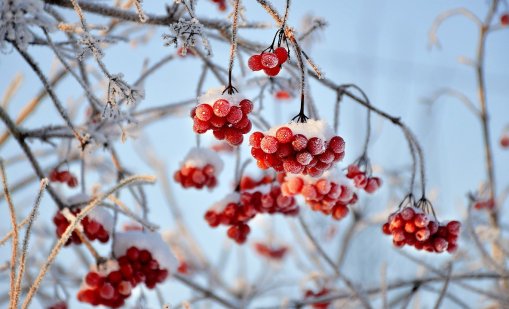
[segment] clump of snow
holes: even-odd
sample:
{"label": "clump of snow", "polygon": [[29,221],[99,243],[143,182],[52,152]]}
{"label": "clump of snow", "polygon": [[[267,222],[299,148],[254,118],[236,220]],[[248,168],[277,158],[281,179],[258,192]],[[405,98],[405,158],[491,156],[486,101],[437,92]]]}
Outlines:
{"label": "clump of snow", "polygon": [[90,197],[90,196],[84,193],[77,193],[79,194],[72,195],[68,197],[67,196],[66,202],[67,200],[67,204],[73,205],[77,204],[81,204],[89,202],[91,198]]}
{"label": "clump of snow", "polygon": [[260,185],[254,188],[247,190],[243,190],[242,192],[250,193],[259,192],[263,194],[265,194],[269,193],[274,185],[269,183],[270,184],[266,184]]}
{"label": "clump of snow", "polygon": [[223,170],[224,165],[222,160],[217,153],[207,148],[203,148],[193,147],[188,153],[181,164],[182,166],[189,167],[193,167],[202,168],[208,164],[211,164],[214,168],[217,175]]}
{"label": "clump of snow", "polygon": [[105,262],[100,264],[99,266],[95,265],[95,264],[90,267],[90,270],[98,273],[102,275],[103,276],[107,276],[110,272],[115,271],[120,269],[119,265],[117,260],[113,259],[110,259]]}
{"label": "clump of snow", "polygon": [[295,122],[293,121],[287,124],[283,124],[279,126],[273,127],[264,133],[267,135],[275,136],[278,129],[282,127],[287,127],[291,129],[294,135],[297,134],[301,134],[308,138],[317,137],[325,141],[329,140],[336,135],[334,131],[330,125],[328,125],[326,121],[320,120],[309,119],[304,123]]}
{"label": "clump of snow", "polygon": [[223,85],[222,87],[214,88],[209,89],[206,93],[201,96],[197,98],[199,104],[207,104],[213,106],[214,102],[220,99],[227,100],[231,106],[238,106],[240,102],[247,98],[240,93],[235,93],[231,95],[226,92],[223,94],[225,88]]}
{"label": "clump of snow", "polygon": [[126,232],[120,232],[115,234],[115,240],[113,250],[114,253],[117,257],[125,255],[127,249],[133,246],[141,250],[145,249],[151,252],[153,259],[157,260],[161,267],[175,273],[178,266],[178,261],[168,245],[164,241],[160,234],[155,232],[128,231]]}
{"label": "clump of snow", "polygon": [[87,216],[88,218],[97,222],[102,225],[105,230],[111,235],[113,231],[114,221],[114,219],[110,212],[105,209],[105,208],[98,206],[97,206],[90,211]]}
{"label": "clump of snow", "polygon": [[222,199],[211,205],[210,210],[214,211],[219,213],[223,211],[228,204],[233,203],[239,203],[240,201],[240,194],[236,192],[227,195]]}

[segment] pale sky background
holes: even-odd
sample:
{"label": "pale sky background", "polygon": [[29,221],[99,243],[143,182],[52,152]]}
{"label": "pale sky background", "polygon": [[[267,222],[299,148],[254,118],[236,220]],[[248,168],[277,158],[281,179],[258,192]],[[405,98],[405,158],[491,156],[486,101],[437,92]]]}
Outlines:
{"label": "pale sky background", "polygon": [[[484,19],[488,1],[463,1],[441,0],[419,1],[398,0],[370,1],[365,0],[349,1],[297,1],[293,1],[288,24],[297,26],[304,15],[311,14],[324,18],[329,24],[309,53],[332,81],[340,83],[354,83],[361,87],[375,105],[393,115],[398,116],[415,132],[424,149],[427,171],[428,189],[440,218],[445,220],[464,216],[467,192],[475,190],[485,178],[483,147],[479,121],[454,98],[442,98],[430,109],[422,100],[443,87],[450,87],[462,91],[477,104],[475,73],[473,69],[457,62],[459,56],[474,58],[478,35],[476,26],[464,17],[453,17],[444,23],[438,33],[443,49],[428,49],[428,32],[435,17],[447,9],[465,6]],[[502,131],[509,122],[509,29],[492,33],[487,40],[485,69],[498,192],[509,186],[509,151],[500,149],[498,141]],[[415,274],[416,266],[394,253],[390,239],[374,228],[368,228],[354,240],[343,271],[357,282],[370,286],[378,283],[381,263],[386,261],[390,278],[406,278]],[[233,161],[231,156],[223,156],[228,165],[220,177],[221,186],[213,192],[186,190],[173,186],[178,201],[193,232],[212,259],[217,260],[225,235],[225,229],[210,229],[203,218],[203,213],[210,203],[223,197],[230,189]],[[201,64],[197,59],[175,60],[145,82],[146,97],[138,108],[157,106],[194,97]],[[159,155],[167,164],[170,179],[187,151],[195,142],[190,117],[171,117],[148,127],[145,132]],[[175,50],[171,47],[164,47],[160,34],[170,32],[167,28],[157,27],[149,45],[133,48],[124,42],[107,49],[104,61],[112,73],[122,72],[129,83],[139,76],[144,59],[149,58],[152,64]],[[374,136],[369,153],[374,164],[388,170],[400,168],[411,162],[407,147],[400,130],[375,115],[373,119]],[[25,79],[9,108],[10,115],[17,115],[20,109],[40,88],[41,84],[16,52],[0,55],[0,94],[15,74],[22,71]],[[365,129],[365,111],[346,99],[342,108],[340,133],[347,141],[347,154],[344,165],[360,155]],[[173,223],[159,186],[147,187],[151,220],[165,228],[173,228]],[[149,167],[141,161],[133,150],[133,144],[144,145],[145,137],[116,146],[124,164],[137,173],[152,173]],[[47,98],[36,113],[23,125],[29,129],[49,124],[63,124]],[[313,82],[311,92],[322,116],[331,121],[335,94]],[[386,188],[369,199],[363,198],[359,204],[368,211],[377,212],[387,207],[387,192]],[[273,118],[271,109],[280,109],[282,122],[288,120],[298,111],[298,102],[272,103],[268,98],[268,117]],[[40,47],[30,47],[29,51],[37,60],[46,73],[55,63],[52,53]],[[82,90],[70,77],[56,89],[63,101],[80,96]],[[188,295],[178,284],[172,283],[162,286],[166,299],[173,305]],[[255,1],[243,1],[249,19],[255,21],[271,21]],[[239,34],[269,44],[276,29],[254,31],[240,29]],[[13,199],[26,212],[35,195],[36,185],[32,185]],[[11,184],[33,172],[27,165],[19,164],[7,169]],[[198,4],[198,16],[225,17],[207,0],[200,0]],[[213,42],[214,62],[227,65],[228,51],[225,44]],[[49,222],[56,209],[47,195],[41,207],[40,224]],[[278,218],[275,231],[284,241],[293,242],[288,225]],[[0,157],[9,158],[21,152],[18,145],[11,140],[0,151]],[[249,277],[254,278],[261,264],[252,257],[252,248],[247,244]],[[146,12],[162,14],[164,1],[144,1]],[[304,275],[296,271],[295,264],[289,261],[286,271],[287,276],[297,281]],[[321,216],[304,211],[318,235]],[[440,257],[423,254],[425,260],[442,262],[451,257],[446,254]],[[421,300],[429,305],[434,303],[436,294],[424,294]],[[300,295],[298,289],[284,289],[282,293],[290,298]],[[262,299],[262,305],[277,305],[280,297]],[[263,239],[261,226],[249,236],[251,240]],[[4,234],[11,224],[5,219],[0,222],[0,234]],[[233,262],[229,265],[228,276],[236,276],[237,264]],[[8,259],[8,247],[1,247],[1,262]],[[327,250],[335,255],[337,244],[325,243]],[[0,203],[0,217],[7,218],[5,203]],[[507,200],[501,222],[508,224]],[[218,86],[214,78],[208,78],[206,87]],[[336,224],[343,231],[351,217]],[[233,245],[231,261],[238,256],[237,246]],[[72,11],[65,10],[67,18],[77,21]],[[478,296],[466,295],[465,300],[479,301]],[[285,1],[272,1],[281,10]],[[72,165],[71,170],[78,174],[80,165]],[[203,140],[204,145],[213,140],[209,134]],[[509,10],[503,2],[498,13]],[[244,146],[244,158],[249,153]],[[150,291],[147,298],[154,300]],[[158,308],[157,302],[149,308]],[[45,245],[48,251],[51,240]],[[256,170],[253,163],[249,170]],[[472,245],[459,243],[467,248]],[[43,163],[55,163],[54,159]],[[35,141],[34,147],[42,145]]]}

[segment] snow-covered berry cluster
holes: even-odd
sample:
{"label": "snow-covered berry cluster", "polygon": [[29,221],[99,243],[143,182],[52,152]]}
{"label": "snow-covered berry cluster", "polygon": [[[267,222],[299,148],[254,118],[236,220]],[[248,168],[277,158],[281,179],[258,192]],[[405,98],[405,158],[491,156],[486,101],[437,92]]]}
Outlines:
{"label": "snow-covered berry cluster", "polygon": [[272,168],[277,171],[295,174],[308,174],[315,177],[320,175],[325,171],[331,168],[335,162],[342,160],[345,154],[345,141],[339,136],[335,136],[332,128],[323,121],[319,120],[309,120],[305,123],[293,122],[288,124],[272,128],[267,132],[255,132],[250,136],[251,154],[257,161],[257,165],[262,169]]}
{"label": "snow-covered berry cluster", "polygon": [[215,137],[219,140],[226,140],[231,146],[239,146],[243,141],[243,135],[249,133],[252,127],[252,124],[247,115],[253,110],[253,105],[251,101],[238,94],[222,94],[221,89],[211,89],[204,95],[198,98],[198,104],[191,112],[191,116],[194,120],[193,129],[197,134],[203,134],[210,130],[212,130]]}
{"label": "snow-covered berry cluster", "polygon": [[288,253],[289,249],[287,246],[283,245],[279,246],[267,244],[262,242],[256,242],[253,247],[254,247],[255,251],[261,256],[270,260],[278,261],[283,260],[287,253]]}
{"label": "snow-covered berry cluster", "polygon": [[359,166],[355,164],[348,165],[346,177],[353,180],[353,182],[356,188],[362,189],[368,193],[372,193],[376,191],[380,187],[382,183],[381,179],[378,177],[373,177],[369,176],[366,172],[361,170]]}
{"label": "snow-covered berry cluster", "polygon": [[185,188],[194,188],[201,189],[204,187],[211,189],[217,185],[217,177],[223,169],[223,163],[220,157],[213,151],[209,149],[195,147],[190,150],[180,165],[180,169],[174,173],[174,180]]}
{"label": "snow-covered berry cluster", "polygon": [[102,305],[114,308],[122,307],[134,288],[138,285],[144,283],[148,289],[152,289],[159,283],[163,282],[168,277],[169,273],[175,271],[177,263],[176,259],[158,233],[132,231],[128,232],[115,234],[116,239],[113,251],[118,258],[115,260],[110,260],[94,268],[86,275],[83,286],[78,293],[78,300],[95,306]]}
{"label": "snow-covered berry cluster", "polygon": [[252,205],[258,213],[267,213],[271,214],[278,213],[290,216],[298,215],[299,209],[293,197],[283,195],[281,188],[277,183],[273,183],[256,187],[253,189],[241,192],[241,202],[245,204]]}
{"label": "snow-covered berry cluster", "polygon": [[445,224],[441,224],[418,208],[409,206],[411,207],[405,207],[390,216],[382,228],[384,233],[393,237],[393,244],[397,247],[402,247],[405,245],[413,246],[418,250],[425,250],[429,252],[441,253],[445,251],[452,253],[456,251],[457,247],[457,240],[460,233],[461,223],[457,221],[451,221]]}
{"label": "snow-covered berry cluster", "polygon": [[69,187],[73,188],[77,186],[78,182],[77,178],[73,174],[68,171],[58,171],[57,169],[53,169],[50,173],[49,176],[49,180],[52,182],[58,182],[67,184]]}
{"label": "snow-covered berry cluster", "polygon": [[288,59],[288,51],[283,47],[276,47],[273,52],[263,52],[260,54],[253,55],[249,58],[248,63],[249,68],[253,71],[258,71],[263,70],[267,75],[272,77],[278,75],[280,71],[282,66]]}
{"label": "snow-covered berry cluster", "polygon": [[319,211],[326,215],[331,215],[334,219],[339,220],[345,217],[349,212],[348,206],[356,203],[358,199],[357,195],[337,168],[325,172],[322,176],[318,177],[291,175],[282,175],[283,179],[282,186],[282,191],[284,195],[289,196],[301,195],[313,211]]}
{"label": "snow-covered berry cluster", "polygon": [[[305,298],[319,298],[328,295],[330,291],[328,288],[324,287],[315,293],[314,291],[309,289],[305,291]],[[317,309],[325,309],[329,308],[330,302],[316,302],[311,305],[312,308]]]}
{"label": "snow-covered berry cluster", "polygon": [[[88,240],[92,241],[96,239],[102,243],[106,243],[109,240],[113,225],[113,218],[110,213],[102,208],[96,207],[80,222],[83,234]],[[53,218],[53,221],[56,226],[56,233],[59,238],[63,235],[70,223],[69,219],[79,214],[82,209],[76,208],[72,210],[66,209],[57,212]],[[77,232],[75,230],[64,246],[70,245],[71,243],[78,244],[83,243]]]}

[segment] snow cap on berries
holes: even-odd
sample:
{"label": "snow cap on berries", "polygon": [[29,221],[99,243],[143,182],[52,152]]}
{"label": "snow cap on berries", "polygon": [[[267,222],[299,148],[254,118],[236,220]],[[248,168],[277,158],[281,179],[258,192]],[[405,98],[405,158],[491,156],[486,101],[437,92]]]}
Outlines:
{"label": "snow cap on berries", "polygon": [[320,120],[309,119],[306,123],[292,122],[271,128],[270,130],[266,132],[266,135],[276,136],[277,130],[282,127],[287,127],[292,130],[294,135],[301,134],[308,138],[317,137],[322,140],[327,141],[335,136],[334,131],[330,125],[328,125],[326,121]]}
{"label": "snow cap on berries", "polygon": [[215,170],[216,175],[220,173],[223,169],[224,165],[222,160],[217,153],[211,150],[206,148],[202,148],[194,147],[188,152],[181,165],[187,167],[191,167],[202,168],[209,164],[213,166]]}
{"label": "snow cap on berries", "polygon": [[155,232],[131,231],[121,232],[115,234],[115,239],[113,251],[116,256],[122,256],[126,254],[127,249],[133,246],[141,250],[144,249],[150,251],[154,259],[164,268],[171,272],[175,272],[179,264],[178,261],[168,245],[164,241],[159,233]]}
{"label": "snow cap on berries", "polygon": [[231,106],[238,106],[240,102],[247,98],[240,93],[228,94],[226,91],[223,95],[224,88],[226,87],[223,86],[215,88],[210,88],[206,93],[202,95],[197,98],[198,104],[207,104],[213,106],[215,102],[219,99],[223,99],[228,101]]}

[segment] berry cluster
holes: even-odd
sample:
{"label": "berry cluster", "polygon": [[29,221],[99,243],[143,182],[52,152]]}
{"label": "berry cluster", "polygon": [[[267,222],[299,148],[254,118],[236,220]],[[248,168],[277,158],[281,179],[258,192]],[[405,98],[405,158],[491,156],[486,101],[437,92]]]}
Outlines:
{"label": "berry cluster", "polygon": [[441,224],[423,212],[419,208],[411,207],[405,207],[388,217],[388,221],[383,226],[383,232],[388,235],[392,235],[395,247],[402,247],[405,245],[414,246],[418,251],[423,249],[429,252],[441,253],[447,250],[450,254],[457,250],[457,239],[460,232],[461,223],[457,221],[451,221],[446,224]]}
{"label": "berry cluster", "polygon": [[345,141],[339,136],[334,136],[331,129],[321,121],[310,120],[305,123],[291,123],[286,126],[277,127],[272,129],[265,133],[259,132],[255,132],[250,136],[251,154],[257,160],[257,164],[262,170],[272,167],[275,171],[296,174],[308,174],[315,177],[320,175],[325,171],[331,168],[335,162],[342,160],[345,154]]}
{"label": "berry cluster", "polygon": [[349,212],[348,205],[352,205],[356,203],[358,199],[357,194],[348,186],[346,182],[341,183],[341,178],[339,173],[336,169],[325,173],[320,178],[316,178],[307,176],[299,176],[289,175],[285,177],[282,186],[282,193],[287,196],[302,195],[306,202],[313,211],[319,211],[326,215],[331,215],[334,219],[339,220],[345,217]]}
{"label": "berry cluster", "polygon": [[126,298],[130,297],[132,289],[142,282],[150,289],[154,288],[156,284],[164,281],[168,275],[168,270],[162,269],[157,261],[148,250],[141,250],[134,246],[129,248],[123,256],[119,257],[117,261],[118,267],[106,273],[92,271],[87,274],[85,278],[85,288],[79,291],[78,296],[79,301],[91,304],[96,306],[101,305],[117,308],[123,306]]}
{"label": "berry cluster", "polygon": [[227,231],[227,236],[240,244],[245,242],[250,231],[248,221],[255,217],[256,211],[253,205],[241,203],[240,194],[238,193],[233,193],[228,195],[223,199],[212,206],[205,214],[205,219],[211,227],[216,227],[220,225],[230,226]]}
{"label": "berry cluster", "polygon": [[365,190],[368,193],[373,193],[381,186],[382,182],[380,178],[368,176],[366,172],[361,170],[358,165],[353,164],[348,166],[346,177],[353,180],[355,187]]}
{"label": "berry cluster", "polygon": [[251,190],[242,192],[241,195],[241,202],[247,205],[253,206],[257,213],[267,213],[271,214],[278,213],[290,216],[298,215],[299,209],[293,197],[283,195],[280,186],[276,184],[267,184]]}
{"label": "berry cluster", "polygon": [[254,55],[249,58],[248,63],[249,68],[253,71],[258,71],[263,70],[267,75],[272,77],[278,75],[281,69],[283,63],[287,61],[289,57],[288,52],[284,47],[278,47],[272,52],[263,52],[259,54]]}
{"label": "berry cluster", "polygon": [[[108,230],[102,223],[98,221],[94,215],[95,214],[104,212],[104,213],[109,215],[106,211],[93,210],[89,215],[82,219],[81,224],[83,228],[83,233],[88,240],[92,241],[97,239],[102,243],[108,242],[110,236]],[[56,233],[59,238],[63,235],[70,223],[62,211],[58,211],[53,218],[53,221],[56,226]],[[83,243],[77,232],[73,231],[72,235],[68,240],[65,245],[66,247],[72,243],[77,244]],[[75,217],[81,210],[77,208],[69,211]]]}
{"label": "berry cluster", "polygon": [[177,183],[181,184],[183,188],[194,188],[201,189],[204,187],[211,189],[217,185],[217,175],[222,171],[223,165],[222,161],[216,153],[209,149],[199,148],[192,148],[187,155],[181,165],[180,169],[174,173],[174,179]]}
{"label": "berry cluster", "polygon": [[[284,196],[279,185],[273,183],[259,186],[249,190],[233,193],[216,203],[205,213],[205,219],[211,227],[216,227],[220,225],[228,226],[227,236],[240,244],[245,242],[250,231],[249,222],[252,219],[258,214],[266,213],[271,214],[279,213],[284,215],[293,216],[298,214],[299,209],[293,197]],[[264,181],[262,177],[261,183]]]}
{"label": "berry cluster", "polygon": [[284,246],[274,246],[259,242],[258,242],[254,244],[254,248],[255,250],[259,255],[271,260],[275,260],[277,261],[281,260],[285,257],[288,252],[288,247],[283,245]]}
{"label": "berry cluster", "polygon": [[221,94],[221,91],[212,90],[198,99],[200,104],[191,110],[191,116],[194,121],[193,130],[198,134],[203,134],[212,129],[215,139],[222,140],[226,140],[231,146],[239,146],[243,141],[243,134],[248,134],[253,126],[247,115],[253,110],[253,105],[250,100],[242,98],[238,95]]}
{"label": "berry cluster", "polygon": [[51,182],[55,182],[66,183],[69,187],[73,188],[77,186],[78,185],[78,181],[76,177],[68,171],[58,171],[57,169],[53,169],[50,173],[49,175],[49,179]]}
{"label": "berry cluster", "polygon": [[[308,289],[305,293],[305,298],[317,298],[322,297],[328,295],[330,291],[325,287],[323,288],[317,292]],[[326,309],[330,306],[330,302],[317,302],[310,305],[315,309]]]}

